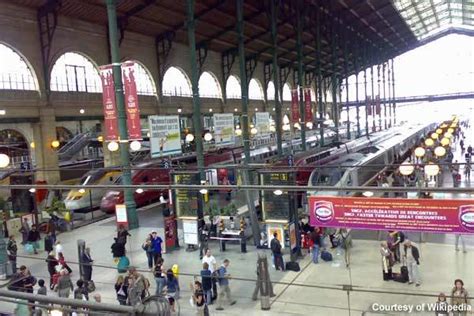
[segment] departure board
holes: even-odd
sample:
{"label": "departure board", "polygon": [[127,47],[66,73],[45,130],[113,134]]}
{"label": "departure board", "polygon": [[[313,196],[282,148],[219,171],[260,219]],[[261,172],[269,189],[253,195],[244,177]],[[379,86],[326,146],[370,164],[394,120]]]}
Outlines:
{"label": "departure board", "polygon": [[[174,197],[174,204],[176,213],[178,218],[198,218],[198,196],[199,192],[195,190],[183,189],[175,189],[173,197]],[[177,172],[172,174],[173,184],[194,185],[199,184],[199,172],[188,171],[190,172]]]}
{"label": "departure board", "polygon": [[[260,195],[261,199],[262,212],[264,221],[289,221],[290,215],[291,199],[288,191],[282,190],[276,194],[274,190],[262,190]],[[273,185],[278,187],[278,185],[285,186],[294,184],[294,172],[284,171],[273,171],[269,172],[263,171],[260,174],[260,183],[263,185]]]}

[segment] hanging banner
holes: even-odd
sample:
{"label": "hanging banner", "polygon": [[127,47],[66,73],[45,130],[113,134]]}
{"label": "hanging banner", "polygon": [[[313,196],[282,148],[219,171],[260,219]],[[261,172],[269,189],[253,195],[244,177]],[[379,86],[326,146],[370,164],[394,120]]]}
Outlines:
{"label": "hanging banner", "polygon": [[113,80],[112,65],[107,65],[99,67],[103,93],[103,103],[104,123],[105,141],[116,141],[119,137],[117,125],[117,112],[115,99],[114,78]]}
{"label": "hanging banner", "polygon": [[218,147],[225,146],[234,145],[235,141],[234,126],[234,115],[231,113],[226,113],[222,114],[213,114],[214,133],[215,145]]}
{"label": "hanging banner", "polygon": [[329,197],[309,197],[310,221],[311,226],[334,227],[374,230],[395,230],[440,233],[451,233],[474,234],[474,200],[450,200],[428,199],[399,199],[377,198],[351,198]]}
{"label": "hanging banner", "polygon": [[264,136],[270,135],[270,113],[268,112],[258,112],[256,113],[255,114],[255,126],[257,129],[257,135]]}
{"label": "hanging banner", "polygon": [[167,116],[162,116],[154,115],[148,117],[150,134],[150,147],[151,157],[154,158],[178,154],[182,152],[181,146],[180,127],[179,115]]}
{"label": "hanging banner", "polygon": [[381,115],[380,97],[378,94],[375,99],[375,114],[377,115]]}
{"label": "hanging banner", "polygon": [[313,117],[311,99],[311,90],[310,88],[306,88],[304,91],[305,109],[305,121],[307,122],[311,122],[313,121]]}
{"label": "hanging banner", "polygon": [[292,113],[291,117],[292,123],[298,123],[300,120],[299,104],[298,99],[298,91],[297,89],[293,89],[291,92],[291,113]]}
{"label": "hanging banner", "polygon": [[136,83],[135,76],[135,62],[124,62],[122,65],[122,79],[124,88],[125,96],[125,102],[127,118],[128,136],[129,140],[142,140],[141,130],[140,115],[138,100]]}

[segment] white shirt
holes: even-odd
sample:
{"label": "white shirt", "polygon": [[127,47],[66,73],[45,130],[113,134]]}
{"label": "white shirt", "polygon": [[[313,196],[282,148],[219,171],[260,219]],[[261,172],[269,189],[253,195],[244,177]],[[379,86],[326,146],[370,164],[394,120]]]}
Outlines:
{"label": "white shirt", "polygon": [[63,246],[60,244],[56,244],[55,247],[55,255],[56,259],[59,259],[59,253],[62,253],[63,251]]}
{"label": "white shirt", "polygon": [[204,256],[202,260],[202,263],[208,263],[209,267],[209,269],[211,272],[212,273],[215,271],[216,261],[215,257],[211,255],[212,256]]}

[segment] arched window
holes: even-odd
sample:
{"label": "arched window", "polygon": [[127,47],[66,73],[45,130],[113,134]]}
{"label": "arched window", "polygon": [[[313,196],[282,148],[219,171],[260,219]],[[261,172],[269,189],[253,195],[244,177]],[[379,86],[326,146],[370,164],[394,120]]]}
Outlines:
{"label": "arched window", "polygon": [[141,64],[136,61],[133,61],[134,63],[135,81],[136,79],[137,93],[139,95],[156,95],[156,87],[148,70],[144,68]]}
{"label": "arched window", "polygon": [[72,52],[68,52],[59,57],[52,68],[50,88],[53,91],[70,91],[83,92],[98,93],[102,92],[102,87],[98,71],[92,62],[84,56],[80,54]]}
{"label": "arched window", "polygon": [[199,93],[200,97],[215,98],[222,98],[222,95],[220,85],[218,81],[214,75],[208,72],[203,72],[200,77],[198,84],[199,88]]}
{"label": "arched window", "polygon": [[35,78],[32,71],[24,58],[19,55],[16,51],[5,45],[0,44],[0,89],[11,90],[37,90]]}
{"label": "arched window", "polygon": [[241,97],[241,88],[239,80],[234,76],[230,75],[228,79],[226,85],[226,94],[228,99],[240,99]]}
{"label": "arched window", "polygon": [[248,95],[249,99],[256,100],[264,100],[263,90],[259,82],[255,79],[251,79],[249,83],[248,90]]}
{"label": "arched window", "polygon": [[169,67],[165,73],[163,78],[162,87],[162,91],[163,95],[168,96],[183,96],[188,97],[192,96],[191,85],[188,78],[185,73],[181,70],[175,67]]}
{"label": "arched window", "polygon": [[290,85],[289,87],[288,83],[285,83],[283,87],[283,91],[282,96],[283,101],[291,101],[291,94]]}
{"label": "arched window", "polygon": [[275,100],[275,87],[273,82],[271,81],[269,81],[267,87],[267,100]]}

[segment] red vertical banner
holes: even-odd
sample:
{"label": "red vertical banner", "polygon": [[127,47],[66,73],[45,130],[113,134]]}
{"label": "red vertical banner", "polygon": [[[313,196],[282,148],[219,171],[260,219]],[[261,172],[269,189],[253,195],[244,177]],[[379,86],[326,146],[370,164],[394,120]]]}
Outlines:
{"label": "red vertical banner", "polygon": [[376,115],[380,115],[381,113],[380,101],[380,97],[381,96],[377,95],[375,101],[375,111]]}
{"label": "red vertical banner", "polygon": [[371,97],[367,96],[366,99],[366,107],[367,115],[372,115],[372,104]]}
{"label": "red vertical banner", "polygon": [[125,100],[128,132],[128,136],[129,140],[142,140],[141,129],[140,114],[138,102],[137,89],[135,77],[135,62],[126,62],[122,64],[122,77],[125,95]]}
{"label": "red vertical banner", "polygon": [[100,66],[100,75],[102,84],[103,96],[103,104],[105,136],[105,141],[114,141],[118,140],[117,116],[117,112],[115,98],[115,92],[113,74],[111,65]]}
{"label": "red vertical banner", "polygon": [[291,92],[291,107],[292,119],[292,123],[299,123],[300,118],[298,96],[298,91],[297,89],[293,89]]}
{"label": "red vertical banner", "polygon": [[311,90],[310,88],[306,88],[304,91],[305,107],[305,121],[307,122],[311,122],[313,121],[313,117],[311,99]]}

